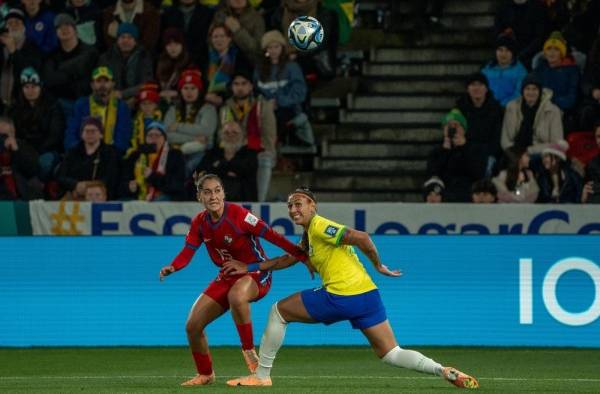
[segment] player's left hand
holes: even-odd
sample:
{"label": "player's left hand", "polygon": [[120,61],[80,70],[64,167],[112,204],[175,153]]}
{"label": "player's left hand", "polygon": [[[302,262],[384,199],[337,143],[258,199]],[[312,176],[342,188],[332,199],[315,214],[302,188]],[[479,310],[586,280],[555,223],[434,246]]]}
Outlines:
{"label": "player's left hand", "polygon": [[380,265],[376,267],[377,271],[384,275],[393,277],[397,277],[402,275],[402,272],[399,270],[391,270],[385,265],[384,264],[380,264]]}
{"label": "player's left hand", "polygon": [[237,260],[231,259],[232,260],[228,260],[223,264],[223,268],[222,271],[225,276],[229,275],[244,274],[248,272],[247,268],[247,264],[244,263]]}

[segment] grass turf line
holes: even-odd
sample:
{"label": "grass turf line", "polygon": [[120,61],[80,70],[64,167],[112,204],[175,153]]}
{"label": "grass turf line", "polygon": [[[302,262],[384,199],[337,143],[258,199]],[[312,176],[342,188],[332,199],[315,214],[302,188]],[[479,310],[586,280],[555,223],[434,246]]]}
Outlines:
{"label": "grass turf line", "polygon": [[[258,388],[230,388],[225,385],[226,379],[247,374],[239,348],[217,347],[211,350],[218,383],[207,387],[191,388],[178,387],[181,382],[195,373],[190,353],[186,348],[64,348],[0,349],[0,393],[29,393],[33,392],[56,393],[168,393],[201,390],[212,393],[257,392]],[[583,349],[473,348],[433,348],[414,348],[443,364],[457,367],[479,378],[482,392],[579,392],[600,393],[600,350]],[[284,346],[280,352],[273,371],[274,386],[265,390],[271,393],[335,393],[442,392],[456,388],[438,378],[388,366],[380,362],[368,347],[288,347]]]}

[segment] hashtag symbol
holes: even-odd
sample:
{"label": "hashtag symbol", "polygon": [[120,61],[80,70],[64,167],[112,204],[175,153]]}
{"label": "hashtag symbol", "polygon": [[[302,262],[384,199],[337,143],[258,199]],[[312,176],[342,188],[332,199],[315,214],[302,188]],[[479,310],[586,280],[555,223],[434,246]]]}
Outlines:
{"label": "hashtag symbol", "polygon": [[[65,209],[66,203],[63,201],[60,202],[58,212],[50,215],[53,222],[53,226],[51,229],[51,233],[57,235],[80,235],[81,231],[77,227],[78,223],[84,222],[84,218],[79,211],[79,202],[74,202],[72,205],[72,211],[69,215]],[[65,228],[65,224],[67,224],[67,228]]]}

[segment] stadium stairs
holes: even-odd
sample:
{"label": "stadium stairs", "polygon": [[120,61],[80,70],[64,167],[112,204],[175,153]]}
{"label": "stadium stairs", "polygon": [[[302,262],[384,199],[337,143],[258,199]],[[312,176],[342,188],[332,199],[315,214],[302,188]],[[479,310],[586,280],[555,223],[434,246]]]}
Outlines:
{"label": "stadium stairs", "polygon": [[[409,16],[409,1],[399,1],[403,18],[398,21],[390,21],[385,1],[359,1],[357,17],[361,25],[353,31],[351,42],[339,50],[343,76],[314,91],[311,96],[312,118],[320,149],[309,165],[299,165],[300,170],[290,174],[275,173],[270,196],[271,200],[281,200],[290,189],[301,184],[310,185],[321,201],[351,202],[392,201],[414,202],[423,200],[420,191],[425,178],[426,161],[430,152],[441,140],[440,120],[463,91],[465,77],[480,68],[484,61],[492,56],[491,32],[497,0],[447,0],[441,26],[432,28],[415,42],[407,43],[414,23]],[[396,22],[394,33],[384,31]]]}

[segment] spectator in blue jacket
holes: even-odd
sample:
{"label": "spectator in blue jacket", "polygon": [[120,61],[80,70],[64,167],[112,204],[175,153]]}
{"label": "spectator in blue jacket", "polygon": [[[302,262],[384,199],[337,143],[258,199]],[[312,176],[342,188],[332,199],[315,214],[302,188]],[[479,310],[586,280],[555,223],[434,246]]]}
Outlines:
{"label": "spectator in blue jacket", "polygon": [[489,82],[489,87],[497,101],[505,108],[508,102],[516,98],[520,95],[522,81],[527,74],[527,70],[521,62],[516,57],[517,44],[512,35],[506,34],[498,37],[495,46],[496,50],[495,54],[495,58],[482,68],[482,72],[487,78]]}
{"label": "spectator in blue jacket", "polygon": [[44,54],[48,54],[56,49],[58,45],[58,41],[54,25],[55,14],[49,10],[42,4],[42,0],[21,0],[25,13],[25,22],[27,39],[35,44]]}
{"label": "spectator in blue jacket", "polygon": [[79,143],[80,139],[81,122],[85,118],[90,116],[100,118],[103,125],[103,137],[104,143],[115,146],[121,155],[125,153],[130,145],[132,130],[132,124],[131,115],[126,103],[114,95],[114,80],[112,71],[108,67],[102,66],[93,70],[91,83],[92,93],[90,96],[85,96],[78,99],[75,104],[72,117],[68,121],[64,144],[66,150],[74,147]]}
{"label": "spectator in blue jacket", "polygon": [[551,89],[553,92],[552,102],[558,106],[561,110],[566,111],[573,109],[577,102],[579,88],[580,72],[573,57],[567,53],[567,43],[560,32],[553,32],[544,45],[544,57],[534,71],[539,77],[542,83],[543,87]]}

